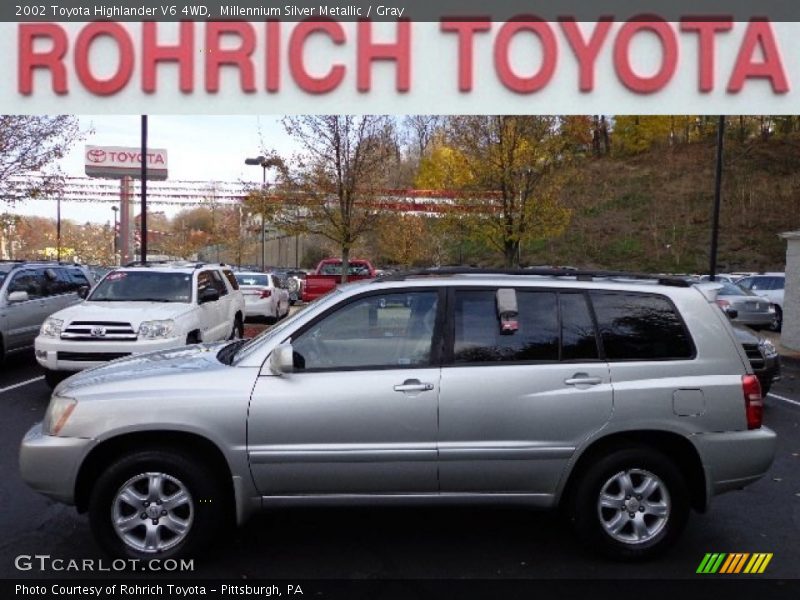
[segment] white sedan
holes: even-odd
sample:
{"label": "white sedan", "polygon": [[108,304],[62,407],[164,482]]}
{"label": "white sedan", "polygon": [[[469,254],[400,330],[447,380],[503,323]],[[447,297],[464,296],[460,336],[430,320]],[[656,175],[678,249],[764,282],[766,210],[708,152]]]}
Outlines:
{"label": "white sedan", "polygon": [[287,315],[289,311],[289,292],[280,285],[278,278],[271,274],[252,272],[239,272],[235,275],[245,299],[245,317],[261,317],[273,321],[278,320]]}

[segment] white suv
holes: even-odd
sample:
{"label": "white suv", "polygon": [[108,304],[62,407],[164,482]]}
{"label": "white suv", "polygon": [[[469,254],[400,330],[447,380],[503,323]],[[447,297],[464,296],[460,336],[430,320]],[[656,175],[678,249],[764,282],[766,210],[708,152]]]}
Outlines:
{"label": "white suv", "polygon": [[35,358],[45,369],[46,381],[52,386],[75,372],[133,354],[169,349],[189,344],[237,338],[243,336],[244,300],[233,272],[223,265],[162,265],[119,268],[108,273],[82,303],[54,313],[43,323],[35,344]]}

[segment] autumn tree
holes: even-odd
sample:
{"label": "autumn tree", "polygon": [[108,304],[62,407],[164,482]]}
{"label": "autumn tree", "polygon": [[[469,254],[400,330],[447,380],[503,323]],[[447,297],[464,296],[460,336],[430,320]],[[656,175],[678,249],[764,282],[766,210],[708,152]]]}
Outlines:
{"label": "autumn tree", "polygon": [[413,215],[399,214],[395,215],[385,215],[380,221],[378,228],[378,238],[381,256],[391,264],[398,265],[405,268],[409,268],[414,264],[422,261],[427,257],[430,246],[428,232],[426,227],[425,218]]}
{"label": "autumn tree", "polygon": [[449,217],[470,236],[502,253],[506,266],[518,264],[520,243],[560,234],[569,222],[570,212],[560,201],[560,193],[565,183],[574,173],[570,166],[582,147],[590,148],[591,140],[590,122],[580,127],[580,136],[576,138],[571,128],[579,121],[569,121],[553,116],[455,116],[447,119],[443,146],[433,150],[429,158],[423,161],[417,181],[422,187],[453,191],[453,206]]}
{"label": "autumn tree", "polygon": [[42,115],[0,115],[0,197],[7,202],[12,202],[26,198],[53,195],[59,191],[63,182],[58,169],[58,161],[64,157],[71,146],[82,137],[77,118],[69,115],[46,116]]}
{"label": "autumn tree", "polygon": [[286,170],[283,188],[285,197],[281,226],[292,233],[309,233],[319,235],[333,242],[341,250],[342,266],[342,281],[346,282],[351,251],[365,233],[374,227],[379,209],[380,189],[391,175],[391,166],[398,153],[392,119],[386,116],[306,115],[285,118],[283,122],[287,132],[300,145],[301,151],[290,170]]}

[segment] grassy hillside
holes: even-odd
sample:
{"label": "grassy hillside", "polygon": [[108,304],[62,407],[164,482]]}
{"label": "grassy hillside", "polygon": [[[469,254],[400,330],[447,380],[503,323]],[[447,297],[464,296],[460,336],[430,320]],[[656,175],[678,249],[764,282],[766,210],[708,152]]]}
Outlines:
{"label": "grassy hillside", "polygon": [[[523,248],[522,262],[526,264],[565,264],[588,267],[685,272],[705,272],[708,268],[711,218],[714,184],[715,144],[710,142],[655,149],[634,157],[610,157],[590,161],[580,177],[564,192],[564,202],[573,209],[572,224],[563,236]],[[743,144],[726,139],[718,267],[720,271],[758,270],[782,270],[785,262],[785,242],[777,237],[778,232],[800,229],[800,137],[751,142]]]}

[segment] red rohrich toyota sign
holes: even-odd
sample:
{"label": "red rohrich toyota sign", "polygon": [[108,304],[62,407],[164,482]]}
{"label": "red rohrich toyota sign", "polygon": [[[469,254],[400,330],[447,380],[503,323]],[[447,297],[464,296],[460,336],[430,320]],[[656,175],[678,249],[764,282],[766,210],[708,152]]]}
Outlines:
{"label": "red rohrich toyota sign", "polygon": [[[99,146],[86,145],[85,150],[85,172],[90,177],[121,178],[126,177],[139,178],[141,174],[142,156],[141,149],[133,147]],[[148,149],[146,156],[148,170],[147,175],[148,180],[166,180],[168,175],[167,151],[163,149]]]}

